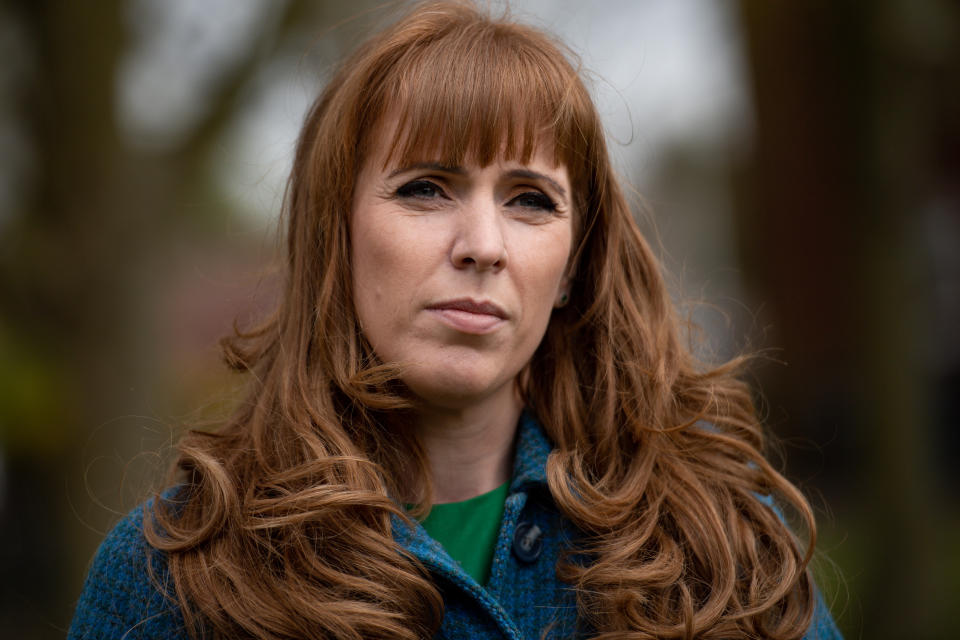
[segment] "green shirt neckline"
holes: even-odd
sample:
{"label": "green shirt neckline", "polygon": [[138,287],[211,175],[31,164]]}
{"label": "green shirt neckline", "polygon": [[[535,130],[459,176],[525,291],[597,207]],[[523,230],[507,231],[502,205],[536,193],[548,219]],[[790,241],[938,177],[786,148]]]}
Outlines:
{"label": "green shirt neckline", "polygon": [[493,490],[463,501],[448,503],[434,504],[426,518],[421,521],[422,526],[433,539],[440,543],[451,557],[460,564],[463,569],[481,585],[487,583],[510,483],[507,482]]}

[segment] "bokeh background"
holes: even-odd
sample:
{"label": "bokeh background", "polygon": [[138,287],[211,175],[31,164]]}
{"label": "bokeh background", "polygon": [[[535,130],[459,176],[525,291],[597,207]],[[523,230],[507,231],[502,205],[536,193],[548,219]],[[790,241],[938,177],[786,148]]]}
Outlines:
{"label": "bokeh background", "polygon": [[[709,349],[718,359],[745,349],[761,354],[752,372],[767,425],[781,441],[782,467],[810,496],[821,520],[817,577],[847,638],[960,638],[960,225],[960,5],[948,0],[766,2],[513,0],[513,14],[558,34],[580,53],[606,124],[618,168],[647,203],[641,221],[661,252],[678,300],[703,327]],[[0,634],[9,638],[62,638],[92,553],[108,528],[163,479],[177,433],[195,420],[217,414],[239,382],[220,366],[215,340],[268,309],[274,294],[278,215],[286,171],[303,111],[344,51],[395,14],[398,3],[246,0],[107,0],[67,2],[25,0],[0,4]]]}

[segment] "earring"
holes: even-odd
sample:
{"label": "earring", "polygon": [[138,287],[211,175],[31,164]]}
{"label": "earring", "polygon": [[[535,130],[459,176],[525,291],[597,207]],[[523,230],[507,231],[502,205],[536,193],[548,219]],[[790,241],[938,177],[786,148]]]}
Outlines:
{"label": "earring", "polygon": [[569,296],[567,292],[563,292],[560,296],[554,307],[558,308],[564,307],[569,301]]}

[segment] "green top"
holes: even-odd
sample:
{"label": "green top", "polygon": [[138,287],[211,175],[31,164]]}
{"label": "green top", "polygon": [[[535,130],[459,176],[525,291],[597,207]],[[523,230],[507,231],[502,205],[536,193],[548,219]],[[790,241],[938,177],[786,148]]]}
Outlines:
{"label": "green top", "polygon": [[427,517],[421,523],[431,537],[440,543],[452,558],[461,564],[464,570],[480,584],[485,585],[488,579],[509,486],[509,482],[491,491],[463,501],[433,505]]}

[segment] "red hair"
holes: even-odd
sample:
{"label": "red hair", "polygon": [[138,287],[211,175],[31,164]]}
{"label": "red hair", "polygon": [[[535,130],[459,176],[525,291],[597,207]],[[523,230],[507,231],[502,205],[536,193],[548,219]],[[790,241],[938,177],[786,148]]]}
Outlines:
{"label": "red hair", "polygon": [[[393,153],[397,159],[487,164],[499,156],[525,160],[544,138],[571,174],[578,224],[570,304],[555,312],[540,347],[517,382],[556,446],[547,467],[550,490],[560,510],[585,533],[582,550],[593,559],[589,566],[561,563],[560,576],[576,587],[580,616],[601,637],[670,638],[800,638],[810,623],[814,599],[807,565],[813,550],[813,515],[803,496],[765,461],[764,438],[747,386],[736,377],[740,359],[714,369],[700,365],[679,339],[679,325],[656,260],[641,235],[610,166],[601,124],[569,51],[538,30],[509,21],[489,18],[467,3],[418,4],[405,18],[375,36],[344,62],[312,107],[303,126],[284,207],[288,222],[285,290],[275,315],[260,328],[224,341],[227,362],[252,374],[247,402],[215,433],[191,432],[181,441],[178,466],[185,501],[171,511],[159,500],[146,536],[154,548],[166,551],[179,602],[190,626],[223,637],[414,638],[434,633],[442,615],[442,598],[421,566],[398,549],[391,536],[389,515],[401,511],[390,495],[426,505],[431,497],[430,476],[422,448],[408,428],[410,403],[395,368],[379,361],[360,331],[353,307],[347,219],[355,180],[372,135],[381,130],[386,116],[398,118]],[[772,497],[801,516],[810,539],[801,544],[760,495]]]}

